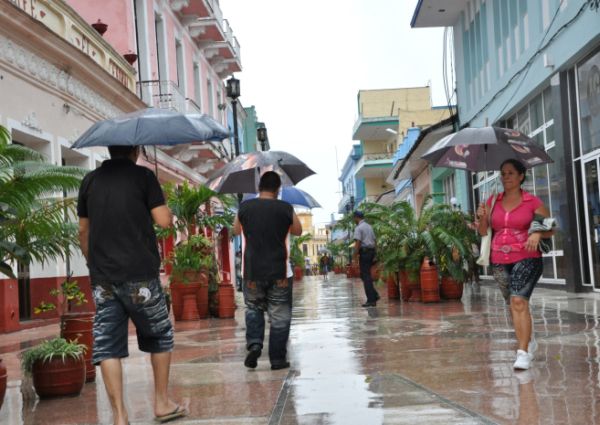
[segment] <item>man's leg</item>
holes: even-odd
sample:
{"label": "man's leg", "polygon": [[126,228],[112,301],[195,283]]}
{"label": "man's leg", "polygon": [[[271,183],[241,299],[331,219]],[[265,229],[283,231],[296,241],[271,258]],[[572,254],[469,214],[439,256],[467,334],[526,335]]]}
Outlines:
{"label": "man's leg", "polygon": [[123,295],[122,300],[129,312],[130,316],[136,327],[139,350],[150,353],[154,380],[154,413],[157,418],[168,416],[173,419],[187,415],[187,406],[179,405],[168,398],[168,389],[171,353],[174,347],[173,328],[166,308],[165,297],[158,278],[147,281],[126,283],[127,296]]}
{"label": "man's leg", "polygon": [[176,403],[172,401],[168,398],[168,388],[171,356],[171,352],[164,352],[160,353],[151,353],[151,361],[153,370],[155,394],[154,408],[154,412],[157,417],[166,415],[174,411],[178,407]]}
{"label": "man's leg", "polygon": [[114,425],[126,425],[128,421],[128,416],[123,397],[122,373],[121,358],[128,355],[127,336],[128,317],[123,305],[118,298],[118,292],[116,287],[108,283],[100,285],[93,285],[93,296],[96,307],[93,332],[94,339],[93,354],[93,363],[100,366],[107,394],[112,408]]}
{"label": "man's leg", "polygon": [[244,280],[244,299],[246,307],[245,315],[246,327],[246,340],[248,353],[244,363],[246,367],[253,368],[257,367],[257,360],[260,356],[263,345],[265,328],[264,313],[266,309],[266,301],[265,282]]}
{"label": "man's leg", "polygon": [[117,358],[103,360],[100,365],[102,376],[113,413],[114,425],[128,425],[128,414],[123,399],[122,371],[121,360]]}
{"label": "man's leg", "polygon": [[366,304],[375,304],[378,298],[378,294],[374,288],[370,270],[372,265],[373,255],[369,252],[365,252],[363,253],[359,253],[359,260],[360,272],[367,300]]}
{"label": "man's leg", "polygon": [[271,320],[269,339],[269,356],[272,369],[280,369],[289,367],[287,360],[287,344],[289,337],[291,318],[291,309],[288,304],[290,299],[289,293],[292,289],[287,279],[282,279],[272,283],[267,292],[268,313]]}

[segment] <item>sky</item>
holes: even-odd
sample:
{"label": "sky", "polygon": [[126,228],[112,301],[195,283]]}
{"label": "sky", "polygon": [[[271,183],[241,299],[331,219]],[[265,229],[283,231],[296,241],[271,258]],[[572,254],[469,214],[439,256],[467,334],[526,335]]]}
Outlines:
{"label": "sky", "polygon": [[353,145],[352,128],[358,117],[357,96],[359,90],[422,86],[431,85],[433,105],[445,104],[442,73],[443,28],[411,29],[410,22],[418,0],[306,0],[302,1],[274,0],[220,0],[221,8],[241,46],[242,72],[235,75],[241,82],[241,104],[247,107],[255,104],[259,120],[265,122],[272,150],[282,150],[292,153],[309,165],[317,173],[300,182],[297,186],[313,195],[323,208],[313,210],[313,223],[326,223],[337,210],[341,195],[339,173]]}

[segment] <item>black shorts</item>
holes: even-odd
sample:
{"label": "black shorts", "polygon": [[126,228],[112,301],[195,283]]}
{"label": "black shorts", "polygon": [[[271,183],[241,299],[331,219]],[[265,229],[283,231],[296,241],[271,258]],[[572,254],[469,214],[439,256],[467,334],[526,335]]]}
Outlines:
{"label": "black shorts", "polygon": [[174,345],[173,340],[173,328],[168,313],[164,295],[159,278],[145,281],[118,283],[94,283],[92,288],[96,309],[93,334],[94,334],[93,363],[97,366],[101,361],[113,358],[128,357],[128,323],[130,317],[135,325],[139,349],[144,352],[155,353],[172,351]]}

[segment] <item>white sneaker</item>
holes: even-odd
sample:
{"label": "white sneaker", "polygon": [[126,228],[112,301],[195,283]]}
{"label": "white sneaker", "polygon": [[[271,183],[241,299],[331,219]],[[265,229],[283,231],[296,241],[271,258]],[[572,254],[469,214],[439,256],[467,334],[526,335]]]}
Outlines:
{"label": "white sneaker", "polygon": [[519,349],[518,351],[517,349],[517,355],[516,360],[513,366],[514,369],[525,370],[529,369],[532,360],[532,356],[528,353],[524,351]]}

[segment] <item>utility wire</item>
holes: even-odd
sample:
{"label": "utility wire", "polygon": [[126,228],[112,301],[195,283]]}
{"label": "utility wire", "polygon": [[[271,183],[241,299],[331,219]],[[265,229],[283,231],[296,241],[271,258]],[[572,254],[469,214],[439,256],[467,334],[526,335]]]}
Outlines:
{"label": "utility wire", "polygon": [[[558,29],[554,35],[542,46],[535,52],[524,66],[514,74],[504,87],[494,94],[494,96],[470,119],[472,120],[478,116],[490,106],[512,83],[515,79],[519,77],[522,72],[530,67],[536,57],[548,47],[560,33],[572,23],[580,17],[588,3],[584,3],[575,16]],[[517,93],[516,89],[513,94],[502,110],[502,111],[494,121],[494,122],[502,116],[501,115]],[[542,40],[546,37],[552,25],[550,24]],[[560,4],[555,15],[555,18],[560,9]],[[564,0],[561,0],[561,5],[562,3]]]}

